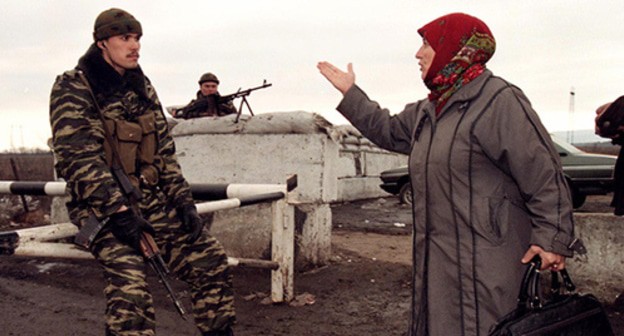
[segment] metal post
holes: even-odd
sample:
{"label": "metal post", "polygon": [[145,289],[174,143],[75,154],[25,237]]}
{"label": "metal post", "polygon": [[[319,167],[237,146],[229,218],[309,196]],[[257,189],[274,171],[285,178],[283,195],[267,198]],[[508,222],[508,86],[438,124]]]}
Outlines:
{"label": "metal post", "polygon": [[272,203],[272,260],[280,264],[280,268],[271,272],[271,297],[273,302],[286,302],[291,301],[294,297],[294,207],[285,200],[280,200]]}
{"label": "metal post", "polygon": [[[20,180],[18,173],[18,171],[14,161],[14,158],[10,158],[10,163],[12,168],[13,174],[16,180]],[[27,214],[29,212],[29,208],[26,200],[24,195],[20,195],[21,200],[23,205],[24,210]]]}

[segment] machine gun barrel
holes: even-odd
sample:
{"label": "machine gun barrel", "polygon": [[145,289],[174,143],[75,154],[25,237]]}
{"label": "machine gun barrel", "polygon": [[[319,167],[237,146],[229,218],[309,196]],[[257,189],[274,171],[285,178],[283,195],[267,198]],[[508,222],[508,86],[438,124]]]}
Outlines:
{"label": "machine gun barrel", "polygon": [[262,85],[244,90],[239,89],[237,92],[228,95],[222,96],[220,97],[220,101],[223,102],[227,102],[237,98],[249,96],[253,91],[266,88],[272,86],[272,83],[267,83],[266,79],[265,78]]}

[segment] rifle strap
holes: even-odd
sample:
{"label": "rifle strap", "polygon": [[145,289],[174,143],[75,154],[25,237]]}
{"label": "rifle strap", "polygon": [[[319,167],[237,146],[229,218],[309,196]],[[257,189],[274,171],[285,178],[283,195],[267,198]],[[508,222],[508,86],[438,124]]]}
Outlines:
{"label": "rifle strap", "polygon": [[84,83],[92,98],[94,107],[101,121],[103,130],[104,130],[105,139],[108,143],[112,153],[111,172],[117,179],[117,181],[120,185],[122,191],[128,199],[131,207],[138,211],[138,201],[141,197],[140,191],[131,183],[129,178],[121,166],[122,161],[117,148],[113,139],[112,132],[107,125],[103,114],[88,80],[82,71],[78,70],[78,75]]}

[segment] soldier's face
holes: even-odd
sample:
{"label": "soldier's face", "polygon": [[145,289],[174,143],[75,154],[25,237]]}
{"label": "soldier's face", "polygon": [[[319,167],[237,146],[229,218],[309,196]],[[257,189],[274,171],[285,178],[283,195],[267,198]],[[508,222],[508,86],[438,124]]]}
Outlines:
{"label": "soldier's face", "polygon": [[214,94],[216,94],[218,90],[218,84],[214,82],[203,82],[200,87],[200,92],[201,90],[202,95],[206,96]]}
{"label": "soldier's face", "polygon": [[124,74],[126,70],[134,69],[138,67],[138,63],[140,47],[140,35],[135,33],[129,33],[127,34],[113,36],[105,40],[99,41],[97,44],[102,51],[103,57],[116,71],[122,75]]}

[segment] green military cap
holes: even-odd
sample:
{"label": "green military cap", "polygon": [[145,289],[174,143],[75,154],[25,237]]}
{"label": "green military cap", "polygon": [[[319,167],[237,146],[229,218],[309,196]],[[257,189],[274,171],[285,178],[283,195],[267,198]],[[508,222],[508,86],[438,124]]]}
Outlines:
{"label": "green military cap", "polygon": [[217,76],[212,73],[208,72],[208,73],[203,74],[200,78],[198,82],[200,85],[205,82],[215,82],[213,83],[219,84],[219,80],[218,80]]}
{"label": "green military cap", "polygon": [[116,8],[111,8],[111,9],[104,11],[98,15],[95,22],[93,35],[95,41],[103,40],[113,36],[131,33],[136,33],[142,36],[142,31],[141,24],[129,13],[123,10]]}

